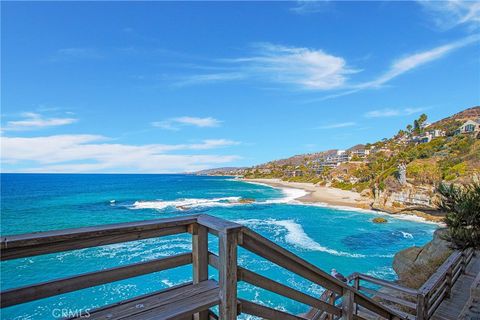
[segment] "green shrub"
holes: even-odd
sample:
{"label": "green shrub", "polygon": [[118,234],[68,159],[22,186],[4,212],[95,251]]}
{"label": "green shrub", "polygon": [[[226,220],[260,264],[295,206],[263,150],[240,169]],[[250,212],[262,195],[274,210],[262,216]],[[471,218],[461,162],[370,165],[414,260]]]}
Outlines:
{"label": "green shrub", "polygon": [[452,184],[448,186],[445,184],[441,184],[438,189],[441,199],[439,204],[439,208],[446,212],[445,222],[447,226],[448,232],[446,238],[453,243],[456,248],[463,249],[469,247],[480,248],[480,183],[477,179],[474,183],[459,186]]}

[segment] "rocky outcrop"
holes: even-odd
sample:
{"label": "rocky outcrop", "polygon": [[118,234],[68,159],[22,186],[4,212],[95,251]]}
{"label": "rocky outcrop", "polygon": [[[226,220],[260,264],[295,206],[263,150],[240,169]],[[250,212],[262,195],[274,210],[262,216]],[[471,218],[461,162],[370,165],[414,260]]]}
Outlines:
{"label": "rocky outcrop", "polygon": [[381,191],[377,190],[375,193],[374,205],[381,207],[390,208],[393,210],[398,210],[410,207],[418,207],[435,208],[434,201],[433,201],[435,194],[433,186],[418,186],[408,185],[398,190]]}
{"label": "rocky outcrop", "polygon": [[411,247],[397,253],[394,258],[393,267],[398,276],[398,282],[401,284],[411,288],[420,288],[423,284],[445,260],[452,252],[452,249],[448,246],[451,244],[447,241],[442,239],[442,235],[447,231],[444,229],[440,229],[435,232],[433,240],[422,247]]}
{"label": "rocky outcrop", "polygon": [[373,218],[372,221],[374,223],[386,223],[388,222],[387,219],[386,219],[382,217],[375,217],[377,218]]}
{"label": "rocky outcrop", "polygon": [[437,211],[436,204],[437,200],[436,199],[437,195],[433,186],[429,186],[425,185],[421,186],[415,186],[411,184],[408,184],[404,186],[397,186],[397,188],[390,188],[385,191],[375,190],[373,202],[371,206],[373,209],[394,214],[398,213],[413,214],[424,218],[430,221],[441,222],[443,219],[443,214]]}

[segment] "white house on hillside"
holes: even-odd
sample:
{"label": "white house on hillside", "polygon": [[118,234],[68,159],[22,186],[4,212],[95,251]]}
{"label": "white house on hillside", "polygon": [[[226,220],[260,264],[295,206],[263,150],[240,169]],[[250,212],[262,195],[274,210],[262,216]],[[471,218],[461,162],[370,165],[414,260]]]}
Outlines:
{"label": "white house on hillside", "polygon": [[466,134],[470,133],[479,132],[480,130],[480,119],[475,120],[477,121],[469,120],[467,121],[454,132],[454,134]]}

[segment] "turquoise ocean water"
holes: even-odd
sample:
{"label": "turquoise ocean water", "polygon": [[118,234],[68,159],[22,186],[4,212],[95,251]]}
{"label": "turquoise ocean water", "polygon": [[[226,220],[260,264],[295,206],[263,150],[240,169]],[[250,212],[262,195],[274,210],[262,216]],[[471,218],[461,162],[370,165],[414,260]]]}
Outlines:
{"label": "turquoise ocean water", "polygon": [[[283,190],[237,181],[228,177],[204,177],[184,175],[134,175],[12,174],[1,174],[1,231],[3,235],[160,218],[191,214],[204,213],[242,223],[328,272],[332,267],[346,275],[358,271],[389,280],[396,279],[391,267],[394,253],[409,246],[422,245],[431,239],[437,225],[388,217],[388,224],[375,224],[370,221],[379,214],[365,211],[343,210],[328,207],[301,205],[292,200],[300,191]],[[2,290],[81,273],[187,252],[192,248],[189,235],[177,235],[158,239],[152,239],[9,261],[1,263],[1,282]],[[3,309],[1,319],[50,319],[59,314],[58,310],[85,310],[177,284],[191,279],[191,266],[160,272]],[[254,255],[241,250],[238,255],[240,265],[313,295],[321,294],[320,288]],[[306,306],[245,284],[239,284],[240,296],[297,314],[306,311]],[[228,202],[242,197],[256,199],[255,204],[235,205]],[[210,241],[214,249],[216,238],[211,236]],[[182,211],[175,206],[190,208]]]}

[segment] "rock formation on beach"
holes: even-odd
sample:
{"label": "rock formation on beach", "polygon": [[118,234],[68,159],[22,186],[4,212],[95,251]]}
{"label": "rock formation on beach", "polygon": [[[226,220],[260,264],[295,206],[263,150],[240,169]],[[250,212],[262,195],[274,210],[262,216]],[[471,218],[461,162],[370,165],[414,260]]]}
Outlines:
{"label": "rock formation on beach", "polygon": [[448,241],[442,239],[442,235],[447,231],[444,229],[438,229],[434,234],[433,239],[422,247],[418,247],[416,246],[405,249],[394,255],[393,268],[398,276],[398,282],[402,285],[416,289],[422,286],[427,279],[431,276],[452,252],[452,250]]}

